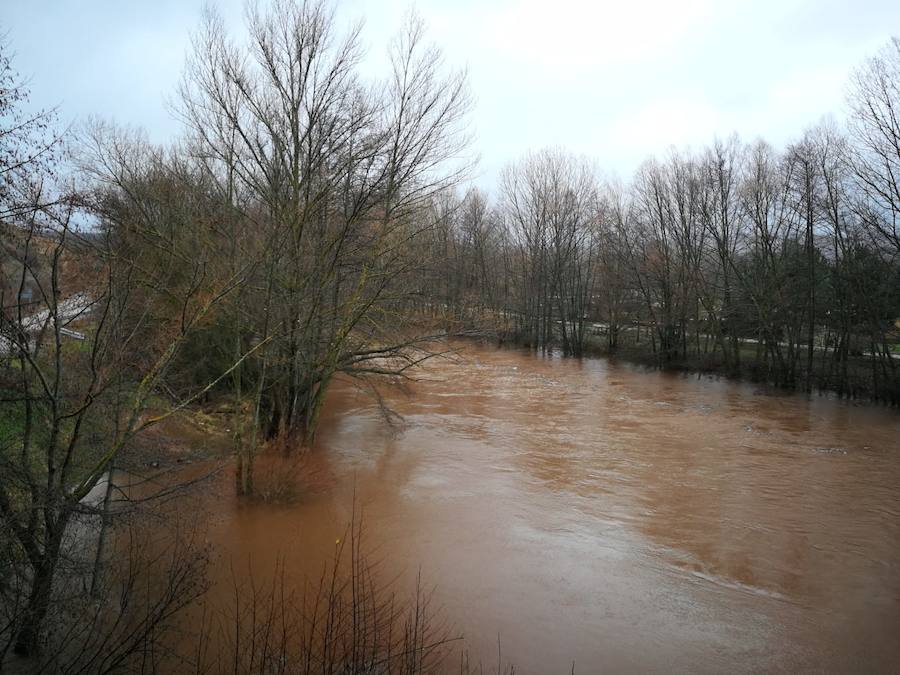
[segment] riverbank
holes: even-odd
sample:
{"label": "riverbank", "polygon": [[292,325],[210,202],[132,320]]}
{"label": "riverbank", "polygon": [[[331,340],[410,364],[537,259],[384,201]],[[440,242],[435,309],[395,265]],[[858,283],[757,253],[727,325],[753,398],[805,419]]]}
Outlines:
{"label": "riverbank", "polygon": [[[642,332],[631,329],[620,331],[614,348],[610,347],[606,332],[592,331],[585,336],[582,355],[622,361],[668,372],[691,372],[716,375],[732,380],[766,385],[783,392],[804,392],[806,383],[805,346],[802,357],[798,356],[791,377],[777,377],[773,365],[760,344],[746,340],[741,343],[738,363],[725,358],[712,339],[705,335],[702,341],[703,347],[686,354],[679,351],[664,359],[646,330]],[[896,359],[896,369],[884,372],[881,378],[873,378],[873,368],[884,368],[882,363],[874,363],[870,356],[860,354],[848,356],[846,365],[842,364],[840,372],[825,367],[827,352],[817,348],[814,352],[814,364],[810,384],[811,391],[824,395],[830,395],[875,404],[900,405],[900,359]],[[508,332],[499,332],[496,340],[498,344],[530,348],[529,343]],[[550,349],[562,349],[561,341],[553,340]],[[872,380],[884,383],[878,391],[873,390]],[[690,338],[690,344],[697,344],[696,338]]]}

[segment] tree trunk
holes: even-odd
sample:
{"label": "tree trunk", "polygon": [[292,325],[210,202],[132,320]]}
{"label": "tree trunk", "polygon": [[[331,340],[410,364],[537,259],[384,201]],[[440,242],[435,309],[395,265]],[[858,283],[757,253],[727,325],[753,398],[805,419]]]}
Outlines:
{"label": "tree trunk", "polygon": [[42,628],[47,615],[53,583],[53,578],[58,560],[61,536],[54,533],[50,539],[50,544],[44,552],[38,564],[34,566],[35,571],[32,580],[28,602],[22,614],[21,626],[18,633],[14,647],[14,654],[28,657],[36,655],[39,651]]}

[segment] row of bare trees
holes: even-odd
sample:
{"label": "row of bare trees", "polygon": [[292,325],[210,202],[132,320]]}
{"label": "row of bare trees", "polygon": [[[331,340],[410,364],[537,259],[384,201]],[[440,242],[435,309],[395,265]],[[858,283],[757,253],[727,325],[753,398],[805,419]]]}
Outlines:
{"label": "row of bare trees", "polygon": [[457,318],[490,320],[507,335],[539,349],[559,345],[565,353],[580,355],[588,345],[670,365],[700,366],[742,373],[808,391],[815,386],[897,402],[900,398],[900,246],[898,227],[900,208],[900,44],[896,39],[859,69],[853,80],[848,125],[822,122],[780,152],[763,141],[746,144],[734,137],[697,152],[676,152],[643,163],[628,186],[602,181],[588,162],[558,149],[539,152],[509,166],[502,176],[497,203],[492,207],[478,191],[439,204],[442,235],[431,243],[438,269],[420,281],[430,297]]}

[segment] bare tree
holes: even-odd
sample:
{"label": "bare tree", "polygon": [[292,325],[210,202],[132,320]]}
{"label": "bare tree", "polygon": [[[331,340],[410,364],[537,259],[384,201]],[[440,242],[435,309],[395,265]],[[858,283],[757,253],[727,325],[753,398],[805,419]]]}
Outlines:
{"label": "bare tree", "polygon": [[586,326],[596,278],[595,268],[599,238],[600,201],[596,180],[588,163],[559,151],[545,150],[506,168],[501,181],[502,207],[513,232],[522,268],[522,299],[519,311],[530,345],[546,348],[552,343],[558,326],[563,347],[567,353],[582,354]]}
{"label": "bare tree", "polygon": [[850,111],[850,131],[855,141],[855,151],[852,163],[859,190],[865,198],[861,205],[860,214],[866,224],[884,245],[891,247],[895,253],[900,252],[900,160],[900,39],[894,37],[881,52],[868,60],[853,76],[849,97]]}
{"label": "bare tree", "polygon": [[[187,192],[167,193],[160,163],[128,144],[128,162],[115,166],[123,171],[141,168],[140,182],[135,175],[113,174],[94,194],[61,191],[50,173],[36,164],[27,180],[41,189],[20,188],[18,193],[32,195],[31,203],[20,202],[14,221],[2,224],[5,252],[11,259],[5,272],[3,304],[0,328],[4,426],[14,432],[0,444],[0,510],[7,544],[22,563],[14,585],[19,610],[12,633],[16,653],[29,656],[37,653],[72,522],[87,507],[84,501],[108,472],[118,456],[138,433],[182,408],[227,375],[229,371],[148,416],[150,398],[166,391],[165,382],[184,345],[220,300],[240,282],[240,277],[208,279],[206,262],[177,226],[177,215],[191,204]],[[124,146],[113,144],[107,159]],[[150,245],[134,247],[136,240]]]}
{"label": "bare tree", "polygon": [[411,289],[403,282],[419,262],[409,253],[416,240],[434,224],[428,218],[433,197],[459,180],[468,166],[460,158],[469,141],[464,120],[470,105],[463,72],[445,76],[440,51],[425,44],[422,22],[412,17],[391,49],[392,76],[384,86],[366,85],[357,74],[361,54],[358,25],[339,35],[330,3],[282,1],[264,12],[255,8],[248,11],[249,55],[244,55],[226,36],[221,20],[210,13],[195,43],[181,90],[181,112],[193,141],[191,150],[202,158],[209,171],[240,197],[233,199],[244,227],[261,230],[268,255],[264,263],[265,317],[246,329],[255,338],[267,334],[278,336],[262,354],[256,388],[260,422],[268,436],[311,441],[327,387],[337,372],[359,376],[402,373],[426,353],[414,349],[423,342],[398,329],[406,322],[396,312]]}

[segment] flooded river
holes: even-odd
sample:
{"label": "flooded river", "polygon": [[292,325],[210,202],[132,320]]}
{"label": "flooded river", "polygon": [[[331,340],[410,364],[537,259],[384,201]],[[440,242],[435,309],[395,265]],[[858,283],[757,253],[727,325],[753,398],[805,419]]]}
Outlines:
{"label": "flooded river", "polygon": [[373,400],[342,382],[330,395],[317,445],[298,474],[299,498],[291,505],[241,505],[227,498],[216,506],[209,536],[223,558],[262,567],[282,556],[289,578],[316,575],[350,518],[354,497],[364,510],[366,547],[402,584],[420,574],[436,587],[434,604],[487,667],[497,662],[497,643],[519,673],[568,673],[574,660],[576,672],[900,672],[900,415],[895,411],[818,397],[775,395],[753,386],[701,376],[649,372],[605,360],[541,357],[522,351],[467,345],[457,361],[432,361],[407,389],[385,388],[386,402],[404,419],[389,425]]}

